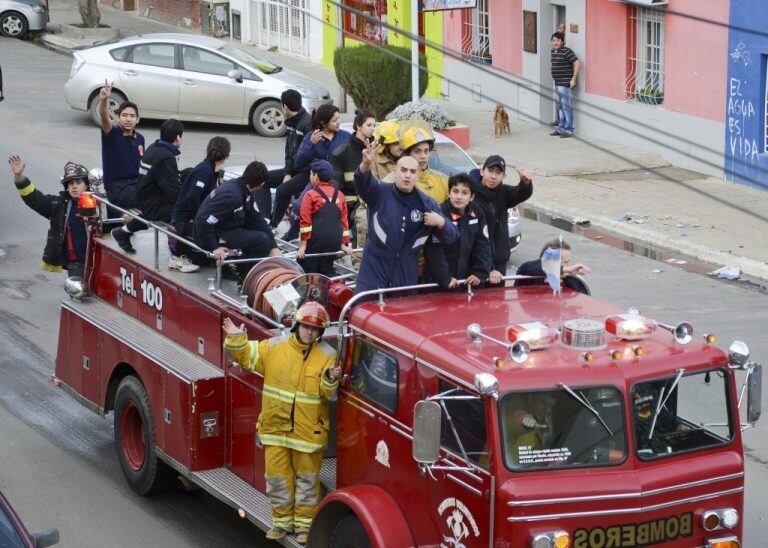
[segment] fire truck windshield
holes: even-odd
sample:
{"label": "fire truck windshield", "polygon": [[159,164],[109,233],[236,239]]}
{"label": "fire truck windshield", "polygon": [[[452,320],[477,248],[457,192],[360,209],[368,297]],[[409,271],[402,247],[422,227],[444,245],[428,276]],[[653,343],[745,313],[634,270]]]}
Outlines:
{"label": "fire truck windshield", "polygon": [[545,469],[619,464],[624,460],[627,453],[622,399],[620,391],[613,387],[563,387],[547,391],[511,392],[500,398],[500,409],[501,429],[503,434],[506,466],[513,470]]}
{"label": "fire truck windshield", "polygon": [[632,415],[636,450],[640,459],[651,459],[727,444],[734,436],[734,427],[729,409],[729,384],[727,372],[720,370],[681,375],[679,371],[675,376],[636,384],[632,390]]}

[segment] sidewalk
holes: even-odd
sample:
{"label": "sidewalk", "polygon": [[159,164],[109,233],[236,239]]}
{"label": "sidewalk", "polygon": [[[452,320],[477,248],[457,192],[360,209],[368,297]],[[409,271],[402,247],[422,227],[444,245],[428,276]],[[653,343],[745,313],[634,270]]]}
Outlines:
{"label": "sidewalk", "polygon": [[[491,154],[502,154],[509,164],[508,179],[515,182],[514,167],[530,170],[536,175],[534,196],[526,203],[526,207],[567,220],[589,221],[592,227],[633,241],[667,249],[695,259],[723,266],[739,266],[745,275],[768,280],[768,193],[673,167],[657,154],[598,140],[576,138],[560,139],[549,135],[551,127],[511,119],[511,133],[497,139],[493,137],[492,110],[460,107],[443,102],[447,115],[471,128],[471,148],[467,151],[478,163]],[[341,94],[333,70],[308,61],[250,46],[243,46],[270,61],[308,76],[329,89],[335,102]],[[102,22],[120,30],[120,36],[160,32],[190,32],[180,28],[101,5]],[[77,2],[70,0],[51,0],[51,26],[78,21]],[[64,51],[80,43],[45,34],[43,41]],[[353,114],[349,111],[342,119],[351,120]]]}

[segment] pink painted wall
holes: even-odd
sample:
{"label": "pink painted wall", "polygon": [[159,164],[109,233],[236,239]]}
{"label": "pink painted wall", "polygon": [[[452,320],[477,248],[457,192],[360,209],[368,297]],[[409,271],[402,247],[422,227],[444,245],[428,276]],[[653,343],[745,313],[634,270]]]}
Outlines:
{"label": "pink painted wall", "polygon": [[586,92],[616,99],[625,99],[625,85],[628,69],[628,44],[629,38],[628,27],[629,7],[625,4],[603,0],[586,1],[586,53],[583,62],[584,68]]}
{"label": "pink painted wall", "polygon": [[[663,109],[722,122],[725,118],[724,106],[725,102],[728,36],[729,2],[722,0],[671,0],[668,6],[673,13],[665,14],[665,84]],[[618,99],[625,99],[625,85],[634,32],[629,23],[630,8],[626,5],[608,0],[592,0],[587,3],[586,23],[587,27],[585,69],[587,93]],[[719,27],[677,15],[683,13],[721,22],[727,26]]]}
{"label": "pink painted wall", "polygon": [[729,2],[722,0],[672,0],[668,7],[676,12],[720,22],[726,26],[717,26],[675,15],[667,15],[665,21],[665,75],[666,79],[664,109],[692,115],[720,122],[725,122],[725,106],[727,72],[728,44]]}
{"label": "pink painted wall", "polygon": [[508,0],[503,2],[494,1],[490,2],[491,48],[493,59],[493,66],[503,71],[510,72],[516,75],[522,75],[522,49],[523,41],[522,37],[523,29],[522,0]]}
{"label": "pink painted wall", "polygon": [[[506,0],[502,2],[496,1],[490,3],[491,47],[493,59],[493,66],[498,69],[518,75],[522,75],[522,0]],[[464,10],[450,10],[444,12],[443,23],[443,35],[445,47],[457,51],[461,51],[462,44],[463,14]]]}

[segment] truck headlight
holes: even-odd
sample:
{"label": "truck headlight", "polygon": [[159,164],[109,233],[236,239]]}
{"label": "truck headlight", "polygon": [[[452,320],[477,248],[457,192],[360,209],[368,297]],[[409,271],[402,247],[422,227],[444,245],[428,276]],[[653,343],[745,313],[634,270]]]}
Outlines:
{"label": "truck headlight", "polygon": [[534,536],[531,544],[532,548],[568,548],[570,545],[570,537],[568,533],[564,531],[555,531],[551,532],[539,533]]}
{"label": "truck headlight", "polygon": [[730,529],[736,526],[739,521],[739,515],[738,511],[732,508],[724,508],[713,510],[705,511],[702,517],[702,527],[707,531],[713,531],[721,529]]}

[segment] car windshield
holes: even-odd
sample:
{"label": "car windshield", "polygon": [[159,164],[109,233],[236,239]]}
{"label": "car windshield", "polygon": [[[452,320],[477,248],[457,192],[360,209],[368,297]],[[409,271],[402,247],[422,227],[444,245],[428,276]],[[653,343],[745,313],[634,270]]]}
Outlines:
{"label": "car windshield", "polygon": [[507,393],[500,399],[499,408],[506,464],[511,470],[550,469],[555,468],[612,465],[622,462],[626,454],[626,446],[622,398],[618,389],[611,387],[562,387],[552,390]]}
{"label": "car windshield", "polygon": [[734,428],[729,411],[729,382],[727,373],[721,369],[691,374],[680,374],[669,378],[639,383],[632,388],[632,410],[635,443],[638,456],[643,459],[653,459],[728,443],[733,438]]}
{"label": "car windshield", "polygon": [[19,533],[16,529],[11,518],[5,511],[2,501],[0,501],[0,547],[17,548],[15,547],[22,548],[26,546]]}
{"label": "car windshield", "polygon": [[469,172],[477,167],[468,155],[455,144],[450,142],[437,142],[430,156],[430,168],[434,170],[439,171],[447,176],[462,172]]}
{"label": "car windshield", "polygon": [[256,69],[265,74],[274,74],[280,72],[283,68],[267,61],[256,57],[249,53],[237,47],[230,44],[226,44],[218,50],[236,59],[244,64]]}

